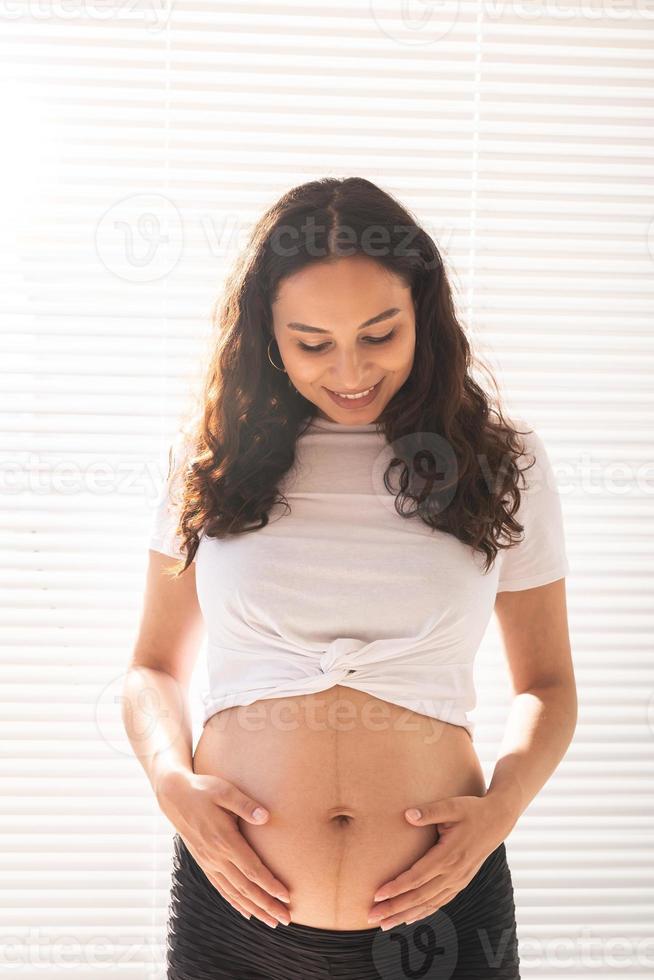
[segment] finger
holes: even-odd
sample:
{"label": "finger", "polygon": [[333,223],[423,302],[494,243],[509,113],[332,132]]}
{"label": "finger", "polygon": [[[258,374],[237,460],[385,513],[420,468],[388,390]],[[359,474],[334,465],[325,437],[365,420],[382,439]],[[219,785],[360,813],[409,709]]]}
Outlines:
{"label": "finger", "polygon": [[233,897],[229,897],[228,900],[232,905],[245,919],[249,921],[251,917],[251,913],[247,912],[245,908]]}
{"label": "finger", "polygon": [[225,885],[221,885],[220,889],[212,880],[212,882],[216,888],[222,895],[242,916],[248,920],[250,919],[252,913],[247,911],[241,901],[239,901],[240,896],[239,896]]}
{"label": "finger", "polygon": [[252,915],[271,927],[276,928],[280,922],[274,917],[270,916],[263,910],[258,907],[246,897],[237,893],[235,889],[231,887],[226,877],[217,873],[206,871],[208,877],[212,884],[221,895],[231,904],[249,921]]}
{"label": "finger", "polygon": [[405,812],[405,817],[414,825],[430,824],[441,824],[447,827],[451,822],[455,822],[462,818],[461,801],[457,796],[437,801],[410,807]]}
{"label": "finger", "polygon": [[405,910],[403,913],[382,920],[379,925],[383,932],[398,925],[404,924],[408,925],[428,915],[427,911],[421,911],[415,908]]}
{"label": "finger", "polygon": [[380,921],[387,917],[398,915],[408,910],[412,907],[416,907],[429,901],[434,894],[435,888],[435,883],[433,880],[427,885],[403,894],[393,899],[384,901],[373,906],[370,911],[369,916],[369,920],[375,920]]}
{"label": "finger", "polygon": [[214,792],[214,801],[229,810],[251,823],[260,824],[268,820],[269,814],[265,807],[245,794],[232,783],[217,776],[217,788]]}
{"label": "finger", "polygon": [[395,915],[383,919],[380,924],[380,928],[384,931],[399,924],[411,924],[432,914],[444,905],[454,897],[453,893],[451,892],[444,892],[442,898],[436,897],[428,902],[420,905],[411,907]]}
{"label": "finger", "polygon": [[285,924],[289,924],[290,920],[288,909],[285,905],[274,900],[265,889],[260,888],[249,879],[234,862],[229,862],[227,866],[221,867],[221,873],[227,877],[232,885],[243,896],[266,912]]}
{"label": "finger", "polygon": [[444,872],[442,865],[436,866],[432,848],[429,852],[413,864],[407,870],[378,888],[373,897],[374,902],[382,901],[412,889],[418,888],[441,876]]}
{"label": "finger", "polygon": [[216,877],[220,882],[220,888],[217,889],[233,904],[240,910],[249,921],[251,914],[272,928],[277,928],[280,920],[276,916],[272,915],[254,901],[248,896],[241,893],[231,880],[226,875],[217,872]]}
{"label": "finger", "polygon": [[249,921],[252,913],[245,908],[243,896],[239,894],[235,888],[233,888],[227,878],[218,871],[207,870],[205,873],[218,892]]}
{"label": "finger", "polygon": [[253,882],[270,895],[282,902],[290,903],[290,896],[285,885],[275,877],[237,829],[232,831],[226,831],[222,838],[222,856],[238,867],[245,877]]}
{"label": "finger", "polygon": [[[186,846],[196,862],[213,887],[231,904],[237,904],[241,906],[238,910],[248,919],[252,914],[274,928],[278,923],[277,918],[271,916],[264,910],[257,907],[256,903],[239,893],[237,888],[231,885],[228,879],[215,865],[215,859],[213,855],[206,857],[196,852],[196,849],[185,841]],[[220,842],[216,846],[221,846]]]}

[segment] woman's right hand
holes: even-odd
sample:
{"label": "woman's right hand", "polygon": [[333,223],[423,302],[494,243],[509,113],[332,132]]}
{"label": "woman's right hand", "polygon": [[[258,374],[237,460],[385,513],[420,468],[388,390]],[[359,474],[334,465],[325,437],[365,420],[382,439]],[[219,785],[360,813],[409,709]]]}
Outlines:
{"label": "woman's right hand", "polygon": [[162,811],[175,827],[191,854],[216,889],[248,920],[252,914],[274,928],[280,921],[288,925],[290,918],[285,902],[291,901],[286,886],[273,875],[242,835],[238,826],[238,816],[258,826],[269,818],[256,819],[252,812],[260,805],[243,793],[232,783],[221,777],[174,770],[162,777],[156,788],[157,801]]}

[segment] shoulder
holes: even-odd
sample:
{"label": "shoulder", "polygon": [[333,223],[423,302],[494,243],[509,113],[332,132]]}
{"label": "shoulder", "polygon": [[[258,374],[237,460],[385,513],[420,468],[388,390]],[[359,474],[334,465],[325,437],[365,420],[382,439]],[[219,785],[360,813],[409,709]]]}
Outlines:
{"label": "shoulder", "polygon": [[551,462],[546,443],[538,430],[526,418],[513,416],[508,420],[517,433],[521,454],[517,460],[518,468],[523,472],[526,485],[535,489],[544,481],[551,485],[553,477]]}

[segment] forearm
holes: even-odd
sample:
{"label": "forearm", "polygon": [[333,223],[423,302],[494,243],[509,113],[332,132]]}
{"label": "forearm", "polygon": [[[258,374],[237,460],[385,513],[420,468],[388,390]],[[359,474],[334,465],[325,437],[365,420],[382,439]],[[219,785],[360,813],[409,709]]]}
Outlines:
{"label": "forearm", "polygon": [[192,742],[192,730],[187,693],[184,687],[172,676],[166,672],[138,665],[129,668],[123,688],[122,718],[129,741],[156,794],[162,776],[173,771],[193,771]]}
{"label": "forearm", "polygon": [[514,824],[556,769],[571,743],[577,720],[577,700],[575,687],[569,684],[552,684],[517,694],[513,698],[498,757],[486,795],[495,799]]}

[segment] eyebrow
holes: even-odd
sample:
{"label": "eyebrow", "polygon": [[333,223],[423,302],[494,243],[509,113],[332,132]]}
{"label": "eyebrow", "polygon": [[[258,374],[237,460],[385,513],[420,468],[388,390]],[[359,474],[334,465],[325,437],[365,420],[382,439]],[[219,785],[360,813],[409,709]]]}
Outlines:
{"label": "eyebrow", "polygon": [[[400,308],[389,308],[361,324],[355,329],[359,330],[390,318],[401,312]],[[331,331],[299,322],[288,322],[287,327],[291,329],[311,333],[328,333]]]}

